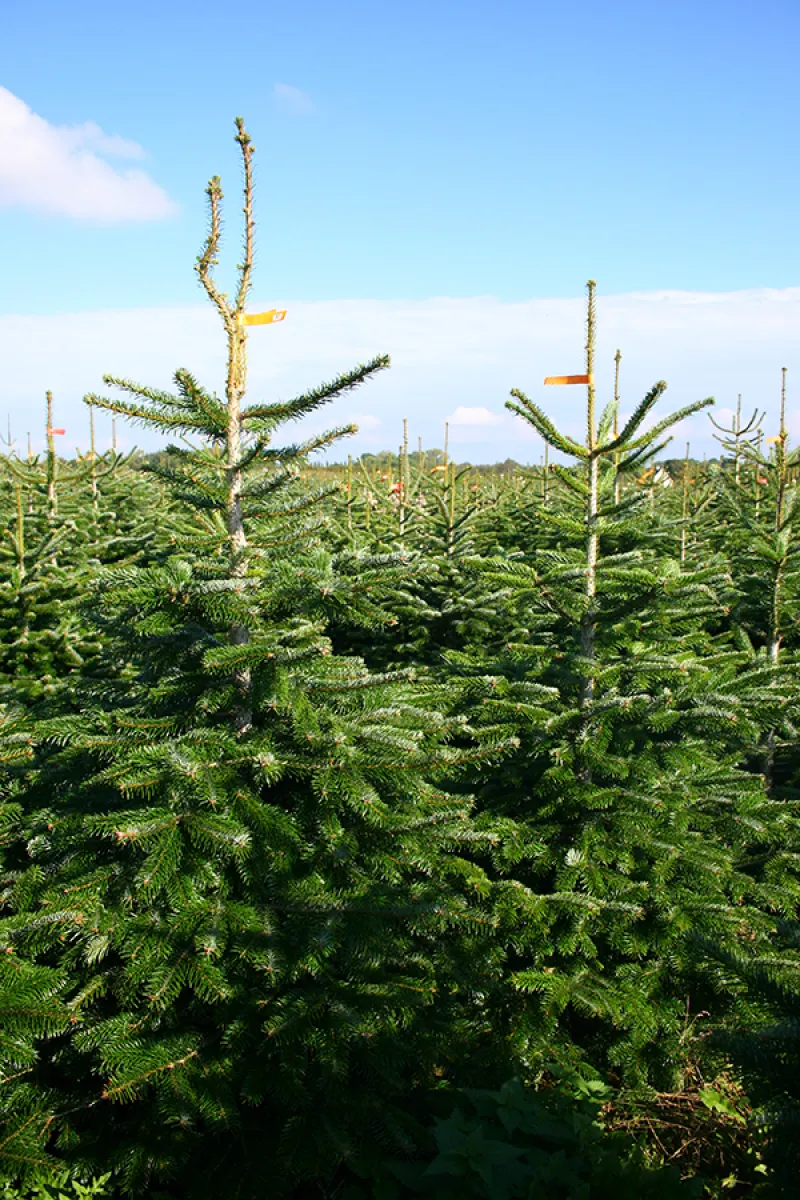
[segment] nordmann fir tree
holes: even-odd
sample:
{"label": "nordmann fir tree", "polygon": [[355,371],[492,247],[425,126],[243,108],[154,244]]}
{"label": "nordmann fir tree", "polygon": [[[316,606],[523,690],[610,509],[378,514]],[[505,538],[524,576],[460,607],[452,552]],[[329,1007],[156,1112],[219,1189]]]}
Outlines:
{"label": "nordmann fir tree", "polygon": [[68,520],[73,520],[79,507],[76,503],[81,487],[92,475],[97,476],[113,469],[112,455],[105,455],[93,465],[79,459],[72,463],[63,462],[57,453],[55,437],[64,435],[65,430],[53,428],[54,404],[52,392],[48,391],[45,398],[45,434],[47,447],[44,462],[29,453],[25,462],[12,453],[2,460],[3,471],[14,481],[24,487],[28,512],[42,511],[50,527],[54,528]]}
{"label": "nordmann fir tree", "polygon": [[133,453],[96,452],[93,413],[90,409],[90,451],[64,463],[56,453],[52,392],[46,393],[46,455],[20,459],[13,453],[0,459],[0,512],[5,528],[0,547],[0,694],[52,714],[68,703],[74,674],[88,668],[99,650],[96,629],[90,630],[81,611],[86,582],[102,563],[152,561],[167,543],[170,514],[152,481],[133,471]]}
{"label": "nordmann fir tree", "polygon": [[615,437],[613,403],[597,419],[594,376],[594,283],[589,284],[587,350],[588,395],[586,444],[560,433],[538,405],[516,390],[507,405],[577,466],[555,468],[560,487],[538,511],[541,531],[515,560],[489,559],[480,564],[492,583],[505,588],[517,630],[502,654],[448,652],[452,685],[462,687],[462,707],[478,723],[481,710],[520,739],[519,750],[488,773],[477,766],[472,784],[484,813],[513,820],[519,832],[486,867],[506,879],[507,938],[514,948],[510,991],[496,1001],[520,1056],[533,1069],[553,1055],[582,1058],[628,1082],[680,1088],[696,1016],[713,1002],[719,1012],[732,1000],[719,977],[711,985],[687,932],[706,932],[729,947],[748,939],[766,945],[777,915],[795,905],[799,886],[787,855],[769,876],[751,866],[752,855],[797,845],[797,830],[783,808],[765,795],[761,780],[740,768],[742,746],[757,736],[758,716],[745,653],[708,636],[705,626],[723,610],[717,596],[727,585],[717,559],[683,569],[653,527],[647,494],[630,486],[615,499],[617,474],[648,460],[671,424],[711,403],[704,400],[642,430],[666,384],[656,384]]}
{"label": "nordmann fir tree", "polygon": [[90,437],[88,450],[77,454],[78,462],[88,469],[85,486],[90,502],[84,496],[75,518],[81,527],[92,559],[105,565],[135,563],[142,565],[160,560],[182,516],[167,494],[164,485],[149,477],[142,468],[142,456],[135,448],[126,454],[118,453],[115,446],[101,455],[96,446],[94,407],[89,405]]}
{"label": "nordmann fir tree", "polygon": [[421,489],[416,521],[411,532],[411,542],[428,566],[422,581],[421,612],[429,611],[430,617],[422,621],[421,614],[409,613],[405,622],[416,654],[424,662],[438,667],[443,651],[468,644],[490,645],[503,632],[502,605],[499,593],[486,592],[483,579],[468,568],[471,560],[486,548],[486,514],[497,506],[496,497],[483,505],[470,486],[471,472],[451,461]]}
{"label": "nordmann fir tree", "polygon": [[0,547],[0,700],[32,705],[63,690],[70,674],[83,663],[86,639],[77,610],[79,587],[76,571],[56,561],[75,534],[74,526],[66,525],[54,529],[27,512],[23,490],[20,484],[15,484],[12,491],[14,508]]}
{"label": "nordmann fir tree", "polygon": [[789,451],[786,423],[786,369],[782,373],[779,433],[766,439],[767,451],[762,448],[760,436],[720,438],[733,460],[733,470],[717,470],[715,520],[707,531],[707,539],[716,550],[729,556],[732,581],[730,622],[736,638],[747,653],[763,684],[760,694],[763,734],[761,745],[753,748],[755,769],[763,773],[767,790],[772,790],[777,774],[785,785],[797,786],[800,761],[797,752],[798,695],[795,686],[797,654],[800,649],[798,606],[800,598],[800,496],[793,475],[800,463],[800,450]]}
{"label": "nordmann fir tree", "polygon": [[467,483],[469,472],[451,463],[432,474],[423,458],[412,465],[402,451],[398,497],[405,507],[402,535],[397,528],[392,535],[379,527],[372,539],[364,532],[352,535],[367,551],[354,547],[337,556],[343,598],[357,593],[369,602],[373,622],[361,628],[355,626],[352,602],[331,608],[332,634],[337,645],[363,655],[369,664],[379,669],[401,665],[439,668],[443,650],[473,642],[487,644],[502,623],[501,605],[481,587],[483,580],[464,570],[464,564],[483,547],[483,508]]}
{"label": "nordmann fir tree", "polygon": [[[92,553],[91,536],[80,492],[92,469],[84,463],[64,465],[56,455],[52,392],[46,392],[46,430],[47,452],[43,463],[37,455],[21,461],[14,453],[0,458],[0,474],[3,478],[5,528],[0,547],[0,699],[13,699],[18,703],[50,706],[69,689],[71,676],[97,653],[96,638],[90,634],[80,614],[80,596]],[[108,474],[116,468],[105,456],[93,466],[98,475]]]}
{"label": "nordmann fir tree", "polygon": [[[800,811],[800,756],[798,752],[798,601],[800,597],[800,498],[794,476],[800,460],[800,452],[789,448],[786,421],[786,368],[782,370],[779,432],[766,439],[766,452],[758,428],[745,437],[734,436],[741,423],[738,414],[731,436],[720,438],[732,464],[716,472],[717,502],[716,523],[707,530],[708,541],[730,557],[733,582],[730,618],[735,636],[748,654],[751,676],[758,681],[759,723],[757,738],[745,749],[749,768],[762,777],[764,790],[796,820]],[[766,1162],[770,1172],[764,1195],[787,1198],[795,1194],[800,1160],[800,1088],[797,1081],[800,1070],[800,927],[796,897],[792,892],[768,944],[746,942],[741,947],[726,947],[710,937],[698,941],[713,976],[739,985],[736,1010],[716,1026],[717,1041],[733,1056],[755,1105],[759,1130],[766,1133]],[[787,838],[783,846],[762,845],[753,856],[753,867],[769,878],[780,878],[798,862],[798,841]]]}
{"label": "nordmann fir tree", "polygon": [[735,1018],[720,1023],[715,1030],[715,1044],[729,1055],[742,1078],[754,1109],[752,1122],[754,1139],[764,1146],[763,1159],[768,1179],[755,1193],[766,1200],[787,1200],[796,1195],[798,1171],[800,1167],[800,1038],[800,922],[796,916],[779,922],[769,946],[725,948],[711,939],[698,939],[698,951],[706,955],[711,970],[739,993]]}
{"label": "nordmann fir tree", "polygon": [[271,439],[281,424],[309,413],[388,366],[383,356],[290,402],[244,406],[247,338],[244,319],[253,266],[252,143],[240,119],[236,137],[244,164],[245,250],[232,303],[214,283],[223,198],[218,177],[209,183],[210,229],[197,271],[223,322],[229,351],[224,402],[179,370],[174,394],[107,377],[124,398],[87,397],[88,402],[156,428],[202,439],[197,448],[169,448],[169,464],[156,470],[195,515],[196,537],[162,565],[104,572],[94,604],[107,648],[104,678],[95,670],[86,680],[82,715],[39,724],[36,769],[19,772],[28,827],[12,849],[0,959],[5,1013],[2,1159],[7,1175],[24,1176],[55,1160],[113,1173],[124,1194],[253,1197],[289,1195],[299,1179],[325,1181],[345,1159],[410,1140],[399,1098],[464,1064],[464,1081],[487,1060],[503,1071],[485,1006],[486,983],[499,973],[486,876],[463,852],[493,834],[473,828],[467,800],[443,791],[436,778],[457,779],[478,755],[491,756],[503,739],[490,734],[471,745],[466,724],[424,709],[407,672],[372,677],[358,659],[332,655],[321,607],[325,588],[310,497],[295,489],[295,468],[342,429],[278,450]]}
{"label": "nordmann fir tree", "polygon": [[[324,599],[328,633],[335,651],[362,656],[371,668],[381,671],[399,664],[393,648],[408,636],[401,625],[406,616],[421,609],[423,617],[433,615],[424,607],[419,594],[419,578],[427,566],[409,546],[407,539],[407,517],[400,517],[397,492],[386,477],[378,482],[390,493],[383,511],[372,512],[375,482],[370,478],[364,464],[360,464],[365,489],[360,503],[354,503],[353,463],[350,458],[340,493],[332,489],[326,505],[326,514],[330,523],[327,542],[334,554],[325,551],[319,566],[325,573]],[[400,665],[408,667],[408,654]]]}

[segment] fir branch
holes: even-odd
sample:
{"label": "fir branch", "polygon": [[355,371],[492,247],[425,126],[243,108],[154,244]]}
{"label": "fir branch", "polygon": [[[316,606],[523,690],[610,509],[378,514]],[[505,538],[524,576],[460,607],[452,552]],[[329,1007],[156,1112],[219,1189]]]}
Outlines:
{"label": "fir branch", "polygon": [[534,427],[548,444],[570,456],[585,459],[589,457],[589,451],[569,437],[560,433],[540,408],[535,404],[523,393],[517,389],[512,389],[510,394],[520,402],[516,404],[510,400],[506,401],[505,407],[519,416]]}
{"label": "fir branch", "polygon": [[391,361],[389,355],[379,355],[364,364],[360,364],[355,368],[290,401],[248,406],[243,412],[242,419],[245,424],[255,420],[264,421],[271,426],[308,415],[346,392],[353,390],[382,370],[389,368]]}
{"label": "fir branch", "polygon": [[641,437],[627,444],[627,449],[634,449],[640,446],[650,446],[668,428],[678,423],[697,412],[714,404],[715,400],[712,396],[701,401],[697,401],[678,410],[659,422]]}

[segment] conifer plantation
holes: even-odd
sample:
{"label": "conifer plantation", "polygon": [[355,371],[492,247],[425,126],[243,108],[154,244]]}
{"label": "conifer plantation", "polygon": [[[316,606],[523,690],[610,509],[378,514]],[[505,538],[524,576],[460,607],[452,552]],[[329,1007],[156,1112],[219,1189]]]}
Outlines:
{"label": "conifer plantation", "polygon": [[[800,1161],[800,489],[800,455],[787,442],[785,370],[777,430],[759,413],[717,430],[719,460],[669,459],[665,452],[677,422],[714,405],[710,397],[671,412],[660,381],[622,421],[619,397],[595,393],[596,284],[587,284],[585,439],[569,437],[517,386],[506,405],[546,443],[540,468],[478,469],[404,440],[396,454],[348,459],[335,401],[391,366],[383,354],[284,402],[247,394],[247,357],[255,240],[252,140],[236,120],[243,173],[243,249],[232,297],[216,282],[225,204],[219,177],[207,186],[209,228],[195,272],[218,316],[226,385],[220,397],[182,366],[170,392],[112,375],[86,397],[89,446],[70,460],[57,454],[58,395],[45,397],[46,455],[0,455],[0,853],[0,1195],[7,1197],[155,1197],[164,1200],[400,1200],[420,1196],[493,1200],[614,1200],[794,1196]],[[165,435],[157,454],[97,452],[94,425],[110,418]],[[297,422],[330,406],[329,432],[305,439]],[[323,468],[314,454],[332,446],[343,465]]]}

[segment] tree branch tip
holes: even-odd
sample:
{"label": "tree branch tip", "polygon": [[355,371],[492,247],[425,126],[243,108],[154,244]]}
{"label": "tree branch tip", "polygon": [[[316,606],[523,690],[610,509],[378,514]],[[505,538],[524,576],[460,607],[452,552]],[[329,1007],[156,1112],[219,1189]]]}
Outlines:
{"label": "tree branch tip", "polygon": [[238,117],[234,119],[237,130],[235,138],[245,152],[248,150],[252,153],[255,149],[252,144],[252,140],[245,127],[244,118]]}

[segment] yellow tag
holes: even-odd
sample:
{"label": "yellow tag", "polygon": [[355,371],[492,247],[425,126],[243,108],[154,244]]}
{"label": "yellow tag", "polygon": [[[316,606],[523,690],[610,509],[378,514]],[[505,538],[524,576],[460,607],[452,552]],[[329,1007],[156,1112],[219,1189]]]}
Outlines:
{"label": "yellow tag", "polygon": [[782,441],[780,435],[776,436],[770,437],[766,439],[766,444],[772,444]]}
{"label": "yellow tag", "polygon": [[240,322],[245,325],[258,325],[274,323],[284,320],[287,310],[274,310],[274,309],[262,313],[252,314],[242,314],[239,318]]}
{"label": "yellow tag", "polygon": [[583,375],[573,375],[563,376],[545,377],[544,382],[545,385],[560,385],[583,384],[593,384],[594,380],[592,375],[585,374]]}

